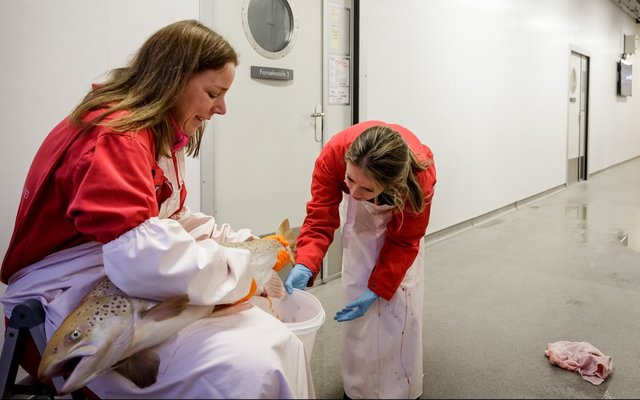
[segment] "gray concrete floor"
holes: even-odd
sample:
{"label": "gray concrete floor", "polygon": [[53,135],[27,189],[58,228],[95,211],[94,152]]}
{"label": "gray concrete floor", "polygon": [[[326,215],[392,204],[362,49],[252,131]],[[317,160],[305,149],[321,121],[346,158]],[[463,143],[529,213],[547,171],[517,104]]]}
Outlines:
{"label": "gray concrete floor", "polygon": [[[498,214],[444,239],[432,241],[428,235],[425,260],[424,359],[424,398],[640,398],[640,157],[591,176],[589,179],[516,207],[510,212]],[[316,336],[311,362],[317,398],[342,398],[339,362],[340,346],[340,325],[331,318],[341,306],[340,281],[336,280],[309,290],[323,302],[328,317]],[[561,340],[589,342],[613,359],[613,373],[599,386],[592,385],[577,374],[551,365],[544,354],[548,343]]]}
{"label": "gray concrete floor", "polygon": [[[640,398],[640,157],[591,176],[588,180],[557,191],[550,195],[519,205],[509,212],[492,214],[492,218],[479,218],[468,227],[445,237],[428,236],[425,261],[424,358],[424,398]],[[342,305],[339,279],[309,289],[323,304],[328,317],[316,335],[311,362],[317,398],[342,398],[339,358],[340,350],[340,326],[332,317]],[[613,373],[598,387],[584,380],[578,374],[550,365],[544,352],[548,343],[561,340],[589,342],[613,358]]]}

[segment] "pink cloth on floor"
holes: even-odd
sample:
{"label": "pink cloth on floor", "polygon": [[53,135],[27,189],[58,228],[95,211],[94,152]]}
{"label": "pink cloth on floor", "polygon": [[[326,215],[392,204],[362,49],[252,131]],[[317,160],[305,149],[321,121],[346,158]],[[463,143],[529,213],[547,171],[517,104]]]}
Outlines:
{"label": "pink cloth on floor", "polygon": [[559,342],[549,343],[545,355],[549,357],[549,361],[552,365],[556,365],[567,370],[579,372],[582,378],[595,385],[601,384],[606,378],[612,370],[612,360],[610,356],[603,355],[602,352],[588,342],[580,342],[558,341]]}

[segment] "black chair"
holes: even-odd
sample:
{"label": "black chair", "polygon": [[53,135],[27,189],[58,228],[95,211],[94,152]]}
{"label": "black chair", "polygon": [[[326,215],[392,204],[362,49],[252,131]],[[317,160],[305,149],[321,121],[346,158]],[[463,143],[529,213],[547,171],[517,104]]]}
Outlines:
{"label": "black chair", "polygon": [[84,393],[80,391],[75,392],[70,395],[62,396],[58,394],[65,380],[61,377],[57,377],[52,380],[53,387],[41,382],[37,378],[30,375],[16,382],[17,373],[20,362],[25,352],[29,335],[33,340],[42,356],[47,342],[44,328],[45,312],[39,300],[31,299],[20,304],[13,309],[5,333],[5,338],[0,359],[0,393],[3,399],[8,399],[14,396],[28,395],[39,397],[85,399]]}

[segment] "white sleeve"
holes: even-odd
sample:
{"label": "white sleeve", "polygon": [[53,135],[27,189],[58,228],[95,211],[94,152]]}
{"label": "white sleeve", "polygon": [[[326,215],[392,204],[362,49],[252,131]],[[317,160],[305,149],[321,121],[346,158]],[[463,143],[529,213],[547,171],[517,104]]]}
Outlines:
{"label": "white sleeve", "polygon": [[252,275],[249,263],[251,255],[248,250],[223,247],[212,239],[203,239],[198,241],[176,220],[153,217],[115,239],[103,245],[103,257],[105,272],[115,285],[131,296],[160,300],[177,295],[188,294],[191,304],[223,304],[232,303],[246,296],[250,291]]}
{"label": "white sleeve", "polygon": [[218,243],[233,242],[239,242],[246,241],[249,237],[254,237],[249,229],[241,229],[236,232],[226,223],[220,226],[217,225],[214,218],[200,212],[192,212],[186,205],[176,220],[197,240],[212,238]]}

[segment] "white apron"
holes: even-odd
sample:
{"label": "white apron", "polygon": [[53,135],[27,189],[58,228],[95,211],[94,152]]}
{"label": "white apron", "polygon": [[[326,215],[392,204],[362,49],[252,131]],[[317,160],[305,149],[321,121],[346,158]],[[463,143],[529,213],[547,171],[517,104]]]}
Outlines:
{"label": "white apron", "polygon": [[[370,398],[400,398],[417,399],[423,392],[422,324],[423,292],[424,288],[423,245],[421,241],[419,252],[413,264],[407,272],[399,288],[389,302],[381,298],[374,302],[362,317],[342,323],[342,341],[341,364],[343,385],[346,395],[353,399]],[[391,220],[393,207],[388,205],[377,206],[365,201],[357,201],[345,193],[341,207],[343,260],[342,265],[342,279],[344,302],[350,302],[362,294],[367,287],[369,278],[385,240],[387,223]]]}
{"label": "white apron", "polygon": [[[154,398],[192,398],[244,398],[263,399],[286,398],[315,398],[311,374],[302,343],[284,324],[258,307],[221,317],[205,318],[188,325],[175,335],[155,348],[160,360],[158,380],[151,386],[141,389],[116,372],[107,372],[86,385],[100,398]],[[31,298],[39,299],[46,310],[45,329],[48,339],[94,283],[105,275],[102,263],[102,246],[98,243],[87,243],[51,255],[13,274],[2,301],[6,317],[21,302]]]}

